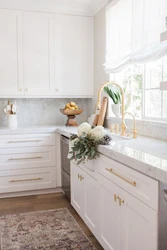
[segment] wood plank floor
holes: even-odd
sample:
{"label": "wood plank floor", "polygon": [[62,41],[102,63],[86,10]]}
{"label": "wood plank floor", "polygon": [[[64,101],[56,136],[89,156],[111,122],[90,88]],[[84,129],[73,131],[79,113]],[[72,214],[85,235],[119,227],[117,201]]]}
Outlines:
{"label": "wood plank floor", "polygon": [[31,212],[54,209],[63,208],[68,208],[69,210],[80,226],[90,240],[97,250],[103,250],[103,249],[91,232],[77,213],[73,208],[67,198],[61,193],[57,193],[53,194],[37,195],[32,196],[28,196],[12,198],[0,199],[0,215],[4,215],[20,213]]}

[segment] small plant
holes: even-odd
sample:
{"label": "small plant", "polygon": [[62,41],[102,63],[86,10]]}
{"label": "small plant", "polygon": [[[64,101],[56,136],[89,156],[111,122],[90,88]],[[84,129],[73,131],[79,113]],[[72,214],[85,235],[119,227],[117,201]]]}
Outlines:
{"label": "small plant", "polygon": [[84,163],[90,160],[96,159],[99,155],[97,148],[98,145],[109,145],[111,139],[110,137],[102,126],[97,126],[93,128],[87,123],[85,123],[87,122],[83,123],[78,127],[78,131],[77,135],[72,135],[70,138],[70,147],[68,157],[71,160],[75,160],[75,162],[79,165],[80,163]]}
{"label": "small plant", "polygon": [[121,103],[121,95],[119,90],[115,85],[114,87],[111,83],[110,87],[106,86],[105,88],[104,86],[104,90],[113,101],[114,104],[118,104]]}

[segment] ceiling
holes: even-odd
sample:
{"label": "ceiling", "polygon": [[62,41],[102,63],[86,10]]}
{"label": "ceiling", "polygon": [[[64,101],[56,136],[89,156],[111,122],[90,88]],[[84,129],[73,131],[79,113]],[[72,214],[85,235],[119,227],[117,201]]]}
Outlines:
{"label": "ceiling", "polygon": [[109,0],[11,0],[0,0],[0,7],[3,8],[17,9],[26,10],[34,10],[50,12],[71,13],[82,15],[92,16],[94,15],[109,2],[111,1]]}

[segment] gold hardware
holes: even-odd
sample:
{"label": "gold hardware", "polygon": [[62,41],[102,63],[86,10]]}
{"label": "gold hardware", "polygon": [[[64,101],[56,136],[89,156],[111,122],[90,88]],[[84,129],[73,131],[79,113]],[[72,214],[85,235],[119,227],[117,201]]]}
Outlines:
{"label": "gold hardware", "polygon": [[22,158],[12,158],[8,159],[9,161],[22,160],[36,159],[42,159],[44,157],[36,156],[38,157],[34,157]]}
{"label": "gold hardware", "polygon": [[43,140],[28,140],[26,141],[9,141],[6,143],[21,143],[24,142],[22,143],[35,142],[39,142]]}
{"label": "gold hardware", "polygon": [[114,124],[110,124],[110,132],[113,133],[115,132],[115,125]]}
{"label": "gold hardware", "polygon": [[78,179],[81,181],[85,178],[79,174],[78,175]]}
{"label": "gold hardware", "polygon": [[28,89],[28,88],[25,89],[27,93]]}
{"label": "gold hardware", "polygon": [[55,89],[56,92],[58,92],[58,89]]}
{"label": "gold hardware", "polygon": [[132,186],[136,186],[137,185],[135,181],[130,181],[125,178],[122,176],[114,172],[113,169],[110,169],[106,168],[106,170],[118,177],[120,178],[126,182],[132,185]]}
{"label": "gold hardware", "polygon": [[118,134],[119,134],[119,124],[116,124],[115,129],[115,133]]}
{"label": "gold hardware", "polygon": [[101,109],[101,93],[104,87],[108,85],[112,84],[118,87],[119,87],[120,90],[122,95],[122,115],[121,130],[121,136],[125,136],[126,134],[126,126],[124,116],[125,111],[124,98],[125,100],[124,96],[124,92],[121,86],[114,82],[106,82],[108,83],[104,83],[99,90],[98,95],[98,101],[96,106],[98,111],[99,110]]}
{"label": "gold hardware", "polygon": [[124,205],[124,199],[123,201],[120,197],[119,199],[119,205],[120,207],[123,203]]}
{"label": "gold hardware", "polygon": [[136,121],[134,115],[129,112],[126,112],[125,115],[128,114],[126,115],[131,115],[133,119],[133,122],[134,120],[132,135],[133,133],[133,138],[136,139],[138,134],[136,126]]}
{"label": "gold hardware", "polygon": [[22,92],[22,88],[20,88],[19,91]]}
{"label": "gold hardware", "polygon": [[80,176],[80,181],[84,180],[84,177],[82,176]]}
{"label": "gold hardware", "polygon": [[119,199],[119,195],[118,197],[115,193],[114,196],[114,200],[116,203],[117,199]]}
{"label": "gold hardware", "polygon": [[31,179],[17,180],[12,180],[8,182],[10,183],[18,182],[31,181],[39,181],[44,179],[42,178],[33,178],[35,179]]}

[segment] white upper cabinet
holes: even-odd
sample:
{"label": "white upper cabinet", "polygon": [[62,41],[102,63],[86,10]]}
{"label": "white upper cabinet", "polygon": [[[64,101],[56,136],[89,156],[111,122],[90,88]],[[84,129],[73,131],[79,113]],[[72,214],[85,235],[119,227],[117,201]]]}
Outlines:
{"label": "white upper cabinet", "polygon": [[42,96],[51,95],[53,94],[54,72],[54,61],[53,40],[52,15],[43,13],[23,12],[23,59],[24,81],[24,90],[26,95]]}
{"label": "white upper cabinet", "polygon": [[21,29],[22,21],[21,23],[22,17],[22,13],[18,11],[6,10],[4,10],[0,9],[0,96],[2,97],[9,96],[22,95],[23,86],[22,85],[22,66],[20,62],[21,52],[22,52],[21,45],[21,33],[22,27]]}
{"label": "white upper cabinet", "polygon": [[44,13],[37,12],[4,10],[0,9],[0,93],[0,97],[16,97],[20,96],[35,97],[93,97],[93,19],[90,17],[85,17]]}
{"label": "white upper cabinet", "polygon": [[55,91],[56,95],[61,96],[81,96],[89,97],[93,96],[93,19],[90,17],[85,17],[65,15],[55,15],[54,21],[55,53]]}

